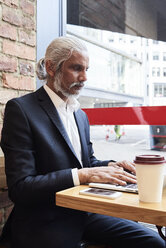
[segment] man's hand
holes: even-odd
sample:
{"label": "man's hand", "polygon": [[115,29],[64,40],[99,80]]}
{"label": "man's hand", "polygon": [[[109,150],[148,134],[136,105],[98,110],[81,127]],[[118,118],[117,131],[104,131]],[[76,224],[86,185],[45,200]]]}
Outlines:
{"label": "man's hand", "polygon": [[[109,166],[87,168],[83,168],[78,170],[78,174],[80,182],[80,184],[90,183],[90,182],[109,183],[122,185],[126,185],[128,183],[136,183],[136,176],[132,173],[130,173],[124,170],[130,170],[131,172],[130,168],[135,165],[127,165],[127,164],[123,162],[119,162],[117,163],[109,164]],[[135,172],[134,168],[133,170],[132,168],[132,172]]]}
{"label": "man's hand", "polygon": [[126,171],[135,175],[136,173],[135,164],[131,162],[124,160],[123,161],[117,162],[110,162],[109,161],[108,166],[121,167]]}

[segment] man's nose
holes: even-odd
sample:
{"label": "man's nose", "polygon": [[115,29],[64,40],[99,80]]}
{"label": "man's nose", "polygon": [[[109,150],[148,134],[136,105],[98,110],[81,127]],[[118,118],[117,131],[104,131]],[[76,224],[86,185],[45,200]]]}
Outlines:
{"label": "man's nose", "polygon": [[79,76],[79,81],[87,81],[87,75],[86,71],[82,71]]}

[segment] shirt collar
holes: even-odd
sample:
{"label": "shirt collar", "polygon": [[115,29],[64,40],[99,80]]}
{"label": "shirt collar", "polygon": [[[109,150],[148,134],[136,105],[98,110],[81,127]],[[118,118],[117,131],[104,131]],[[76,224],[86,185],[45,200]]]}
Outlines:
{"label": "shirt collar", "polygon": [[59,109],[68,109],[72,112],[77,111],[79,109],[80,105],[80,104],[76,99],[75,97],[72,97],[67,100],[67,102],[63,101],[54,91],[52,91],[46,84],[43,86],[48,95],[56,108]]}

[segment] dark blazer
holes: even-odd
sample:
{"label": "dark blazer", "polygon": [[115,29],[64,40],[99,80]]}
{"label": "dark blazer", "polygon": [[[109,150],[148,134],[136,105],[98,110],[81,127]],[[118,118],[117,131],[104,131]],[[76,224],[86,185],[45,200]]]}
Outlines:
{"label": "dark blazer", "polygon": [[[13,247],[22,248],[37,248],[74,247],[74,245],[67,246],[61,246],[58,242],[74,232],[76,241],[80,239],[83,231],[85,221],[87,217],[86,213],[79,211],[67,209],[56,206],[55,197],[55,192],[74,186],[71,172],[71,168],[82,168],[76,156],[67,134],[56,109],[42,86],[40,89],[33,93],[9,101],[6,106],[2,133],[1,146],[5,156],[5,165],[10,199],[13,201],[15,206],[12,215],[11,227],[12,233]],[[89,123],[86,114],[80,109],[74,114],[80,137],[82,152],[82,161],[83,167],[100,166],[108,165],[108,161],[99,161],[94,157],[89,135]]]}

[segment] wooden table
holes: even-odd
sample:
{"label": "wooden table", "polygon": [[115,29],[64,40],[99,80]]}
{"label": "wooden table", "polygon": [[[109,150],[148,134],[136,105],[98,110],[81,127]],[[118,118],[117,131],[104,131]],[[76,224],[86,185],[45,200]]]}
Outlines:
{"label": "wooden table", "polygon": [[119,217],[136,221],[144,222],[153,224],[157,226],[166,226],[166,188],[164,189],[163,194],[162,202],[158,203],[146,203],[140,202],[137,194],[129,193],[122,193],[122,196],[118,198],[113,200],[90,196],[80,195],[79,191],[88,187],[88,186],[83,185],[71,188],[56,193],[56,205],[63,207],[90,212],[97,213],[109,216]]}

